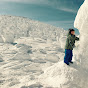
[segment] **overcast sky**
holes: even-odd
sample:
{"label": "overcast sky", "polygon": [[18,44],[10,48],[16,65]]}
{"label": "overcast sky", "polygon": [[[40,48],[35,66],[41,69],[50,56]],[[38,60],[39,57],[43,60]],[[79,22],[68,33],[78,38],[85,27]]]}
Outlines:
{"label": "overcast sky", "polygon": [[31,19],[36,20],[50,24],[63,28],[67,30],[69,28],[73,28],[73,23],[76,15],[79,8],[83,2],[85,0],[0,0],[0,14],[3,15],[11,15],[20,16],[27,17]]}

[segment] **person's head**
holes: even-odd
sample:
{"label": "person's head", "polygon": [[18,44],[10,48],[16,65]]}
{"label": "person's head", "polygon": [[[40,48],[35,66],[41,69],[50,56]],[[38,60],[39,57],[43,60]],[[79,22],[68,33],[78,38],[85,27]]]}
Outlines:
{"label": "person's head", "polygon": [[69,29],[69,33],[74,35],[75,34],[75,30],[73,29]]}

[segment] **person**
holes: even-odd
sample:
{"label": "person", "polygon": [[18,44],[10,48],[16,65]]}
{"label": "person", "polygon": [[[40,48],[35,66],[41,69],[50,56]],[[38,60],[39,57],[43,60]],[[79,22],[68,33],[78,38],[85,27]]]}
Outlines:
{"label": "person", "polygon": [[64,63],[68,65],[70,64],[68,63],[72,63],[73,64],[72,60],[73,52],[72,53],[74,46],[75,48],[75,40],[79,41],[79,38],[75,36],[75,30],[73,29],[69,29],[69,31],[67,35],[66,45],[65,46],[65,50]]}

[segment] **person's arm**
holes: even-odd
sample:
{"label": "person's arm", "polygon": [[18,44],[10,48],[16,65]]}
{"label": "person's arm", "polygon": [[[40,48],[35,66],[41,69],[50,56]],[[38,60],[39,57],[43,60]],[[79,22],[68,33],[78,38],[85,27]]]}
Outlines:
{"label": "person's arm", "polygon": [[79,38],[75,36],[75,40],[79,41]]}

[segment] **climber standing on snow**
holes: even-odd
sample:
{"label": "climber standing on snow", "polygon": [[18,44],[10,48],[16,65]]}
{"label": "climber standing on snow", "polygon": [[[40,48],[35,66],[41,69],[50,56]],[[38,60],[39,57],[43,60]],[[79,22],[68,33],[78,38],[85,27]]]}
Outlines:
{"label": "climber standing on snow", "polygon": [[70,61],[70,63],[74,63],[72,62],[72,58],[73,54],[72,51],[75,46],[75,40],[79,40],[79,38],[75,36],[75,30],[73,29],[69,29],[69,33],[68,33],[65,47],[65,50],[64,63],[66,63],[68,66]]}

